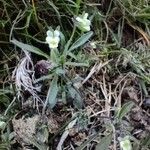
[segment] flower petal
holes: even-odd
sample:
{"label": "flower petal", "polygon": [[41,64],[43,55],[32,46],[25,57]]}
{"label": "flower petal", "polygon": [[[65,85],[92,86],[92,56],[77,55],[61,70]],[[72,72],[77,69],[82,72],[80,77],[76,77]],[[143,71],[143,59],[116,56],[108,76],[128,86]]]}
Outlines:
{"label": "flower petal", "polygon": [[59,43],[60,39],[59,37],[53,37],[55,38],[51,38],[48,43],[50,48],[52,49],[57,48]]}
{"label": "flower petal", "polygon": [[88,16],[88,13],[82,13],[82,15],[80,15],[77,17],[76,18],[78,28],[84,31],[90,31],[90,28],[91,22],[88,18],[87,20]]}
{"label": "flower petal", "polygon": [[87,19],[88,15],[88,13],[85,13],[83,17],[83,19]]}
{"label": "flower petal", "polygon": [[85,23],[86,21],[86,25],[91,25],[91,21],[87,19],[86,19]]}
{"label": "flower petal", "polygon": [[83,27],[85,31],[90,31],[90,26],[85,26]]}
{"label": "flower petal", "polygon": [[76,17],[76,19],[78,22],[82,22],[84,20],[80,17]]}
{"label": "flower petal", "polygon": [[60,36],[60,32],[57,30],[55,30],[54,33],[54,37],[59,37]]}
{"label": "flower petal", "polygon": [[54,41],[53,40],[50,44],[49,42],[49,46],[52,50],[53,49],[58,47],[58,42]]}
{"label": "flower petal", "polygon": [[52,31],[48,30],[47,32],[47,36],[48,36],[52,37],[53,35]]}
{"label": "flower petal", "polygon": [[58,43],[54,43],[56,44],[49,44],[49,48],[52,49],[54,49],[58,47]]}
{"label": "flower petal", "polygon": [[54,40],[58,42],[60,41],[60,38],[58,37],[54,37]]}
{"label": "flower petal", "polygon": [[52,38],[53,37],[47,36],[46,38],[46,42],[49,43],[51,42]]}

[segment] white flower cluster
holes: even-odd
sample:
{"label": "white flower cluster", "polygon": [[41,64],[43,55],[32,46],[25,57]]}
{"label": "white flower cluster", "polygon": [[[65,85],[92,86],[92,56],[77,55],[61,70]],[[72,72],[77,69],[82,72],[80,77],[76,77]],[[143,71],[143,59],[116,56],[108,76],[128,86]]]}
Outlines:
{"label": "white flower cluster", "polygon": [[88,16],[88,13],[83,13],[83,14],[78,16],[77,18],[76,16],[77,26],[83,31],[90,31],[91,27],[90,29],[91,22],[88,18],[87,20]]}
{"label": "white flower cluster", "polygon": [[50,49],[54,49],[58,48],[58,46],[60,39],[60,32],[57,30],[53,31],[49,30],[47,32],[46,42],[50,45],[49,46]]}
{"label": "white flower cluster", "polygon": [[125,138],[124,136],[124,138],[120,140],[120,146],[122,150],[132,150],[132,146],[130,141],[127,135]]}
{"label": "white flower cluster", "polygon": [[[47,33],[46,42],[49,46],[50,49],[54,49],[58,48],[58,47],[60,40],[60,30],[59,32],[56,28],[56,30],[52,31],[54,30],[48,30]],[[88,18],[88,13],[83,13],[83,14],[78,16],[75,18],[76,22],[75,22],[78,28],[84,32],[90,31],[91,22]]]}

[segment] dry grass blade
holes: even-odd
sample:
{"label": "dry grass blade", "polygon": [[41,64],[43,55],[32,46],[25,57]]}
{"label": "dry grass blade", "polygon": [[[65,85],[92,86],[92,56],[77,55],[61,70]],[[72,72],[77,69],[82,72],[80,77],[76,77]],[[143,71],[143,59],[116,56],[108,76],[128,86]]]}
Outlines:
{"label": "dry grass blade", "polygon": [[108,64],[108,63],[112,61],[113,60],[109,60],[109,61],[103,63],[101,62],[99,63],[95,63],[95,64],[90,71],[90,72],[87,76],[83,81],[82,84],[86,83],[96,71],[98,73],[100,70],[102,68]]}

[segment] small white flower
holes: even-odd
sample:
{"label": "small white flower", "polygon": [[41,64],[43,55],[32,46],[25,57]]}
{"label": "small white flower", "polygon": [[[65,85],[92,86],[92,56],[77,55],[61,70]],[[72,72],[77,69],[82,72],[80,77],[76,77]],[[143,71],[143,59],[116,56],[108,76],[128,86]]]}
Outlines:
{"label": "small white flower", "polygon": [[0,129],[4,129],[6,125],[6,123],[2,121],[0,121]]}
{"label": "small white flower", "polygon": [[89,13],[86,13],[81,15],[77,17],[76,16],[77,25],[81,30],[86,31],[90,31],[90,28],[91,22],[88,18],[87,20],[88,14]]}
{"label": "small white flower", "polygon": [[132,146],[130,141],[128,137],[126,137],[120,140],[120,146],[122,150],[132,150]]}
{"label": "small white flower", "polygon": [[57,30],[53,31],[53,32],[49,30],[47,32],[46,42],[49,44],[50,49],[54,49],[57,48],[60,40],[60,32]]}
{"label": "small white flower", "polygon": [[94,49],[96,49],[96,42],[90,42],[90,46]]}

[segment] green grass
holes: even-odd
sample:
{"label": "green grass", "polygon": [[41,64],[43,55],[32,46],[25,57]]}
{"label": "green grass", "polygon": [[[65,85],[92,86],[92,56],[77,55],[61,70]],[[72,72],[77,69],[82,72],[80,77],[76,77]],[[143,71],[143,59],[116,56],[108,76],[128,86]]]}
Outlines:
{"label": "green grass", "polygon": [[[33,149],[46,150],[47,148],[55,150],[58,145],[64,149],[93,149],[100,150],[115,149],[120,149],[120,143],[127,138],[132,145],[133,149],[140,150],[147,150],[150,148],[149,135],[149,125],[148,121],[149,113],[150,77],[150,4],[149,0],[106,0],[108,1],[90,0],[47,0],[43,1],[35,0],[26,1],[4,0],[0,0],[0,101],[0,149],[17,149],[25,147],[29,144]],[[42,86],[42,92],[25,90],[24,86],[25,82],[30,84],[29,80],[22,81],[23,74],[20,78],[22,85],[20,89],[12,76],[14,70],[22,61],[25,56],[30,56],[29,66],[24,66],[29,72],[29,78],[34,86]],[[59,49],[51,51],[45,41],[47,29],[57,29],[61,31]],[[91,21],[91,31],[87,32],[81,31],[75,21],[76,17],[84,12],[88,13]],[[34,69],[41,60],[51,63],[51,68],[46,70],[45,74],[34,73]],[[33,135],[27,133],[29,129],[34,130],[34,124],[36,129]],[[20,131],[24,127],[23,136],[19,141]],[[40,118],[37,122],[33,120],[36,115]],[[16,130],[16,126],[20,123],[21,129]],[[34,122],[29,125],[23,122]],[[29,51],[29,55],[24,53]],[[92,42],[95,44],[93,48]]]}

